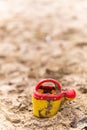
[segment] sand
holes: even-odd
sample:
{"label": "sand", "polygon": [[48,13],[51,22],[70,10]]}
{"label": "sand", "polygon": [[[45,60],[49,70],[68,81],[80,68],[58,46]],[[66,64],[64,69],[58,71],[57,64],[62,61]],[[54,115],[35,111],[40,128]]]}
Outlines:
{"label": "sand", "polygon": [[[87,1],[85,0],[39,0],[32,0],[28,1],[18,0],[1,0],[0,3],[0,130],[87,130],[87,28]],[[67,102],[62,106],[57,114],[51,118],[38,118],[33,115],[32,108],[33,110],[31,96],[32,98],[32,90],[38,81],[45,78],[53,78],[58,80],[61,84],[63,89],[70,88],[70,87],[75,89],[77,93],[77,97],[71,102]]]}

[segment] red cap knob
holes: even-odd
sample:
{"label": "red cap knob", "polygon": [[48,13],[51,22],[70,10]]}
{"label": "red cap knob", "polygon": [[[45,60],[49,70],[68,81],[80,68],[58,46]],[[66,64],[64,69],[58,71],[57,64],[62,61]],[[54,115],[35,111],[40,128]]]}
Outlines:
{"label": "red cap knob", "polygon": [[70,89],[65,92],[67,98],[75,98],[76,96],[76,91],[75,90],[70,88]]}

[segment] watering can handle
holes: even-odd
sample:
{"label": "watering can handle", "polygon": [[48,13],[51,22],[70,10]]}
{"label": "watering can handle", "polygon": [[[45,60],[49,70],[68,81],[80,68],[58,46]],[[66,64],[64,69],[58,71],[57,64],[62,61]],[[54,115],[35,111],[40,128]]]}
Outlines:
{"label": "watering can handle", "polygon": [[56,88],[57,89],[61,91],[61,86],[59,82],[57,80],[53,79],[45,79],[41,80],[41,81],[37,83],[36,88],[36,90],[39,89],[40,86],[44,83],[50,82],[55,84]]}

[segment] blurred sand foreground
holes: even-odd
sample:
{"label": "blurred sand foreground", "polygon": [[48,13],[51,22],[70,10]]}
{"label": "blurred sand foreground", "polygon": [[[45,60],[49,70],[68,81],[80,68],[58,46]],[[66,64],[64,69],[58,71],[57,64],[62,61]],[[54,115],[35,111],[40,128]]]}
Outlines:
{"label": "blurred sand foreground", "polygon": [[[87,130],[87,28],[87,0],[0,0],[0,130],[75,130]],[[33,116],[32,111],[31,95],[32,91],[32,86],[36,85],[36,84],[41,78],[46,78],[49,77],[59,80],[64,88],[72,87],[76,89],[77,93],[77,98],[73,101],[69,103],[64,104],[58,113],[58,114],[51,118],[47,119],[39,119]]]}

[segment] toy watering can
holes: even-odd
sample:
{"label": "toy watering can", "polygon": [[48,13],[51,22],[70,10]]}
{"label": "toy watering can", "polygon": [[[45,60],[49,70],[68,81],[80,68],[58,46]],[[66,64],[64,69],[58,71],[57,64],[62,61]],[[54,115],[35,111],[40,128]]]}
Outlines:
{"label": "toy watering can", "polygon": [[[51,79],[44,79],[37,83],[38,84],[34,87],[33,92],[32,100],[33,104],[33,114],[38,117],[51,117],[57,113],[62,103],[66,101],[67,100],[71,100],[75,98],[76,97],[76,93],[75,90],[71,89],[71,88],[65,91],[63,90],[61,90],[61,86],[59,82],[57,80]],[[53,85],[44,85],[48,83],[50,83]]]}

